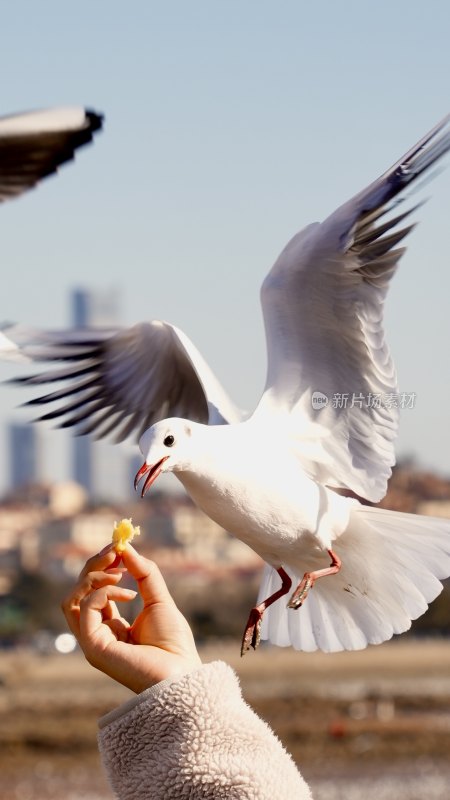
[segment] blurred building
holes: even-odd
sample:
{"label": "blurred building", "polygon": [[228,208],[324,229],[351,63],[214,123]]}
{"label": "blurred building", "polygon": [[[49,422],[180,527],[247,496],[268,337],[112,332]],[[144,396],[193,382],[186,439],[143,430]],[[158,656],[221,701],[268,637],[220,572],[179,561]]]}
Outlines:
{"label": "blurred building", "polygon": [[36,427],[28,423],[23,423],[13,422],[8,427],[8,442],[10,477],[10,488],[15,489],[37,482],[40,478],[39,472],[40,468],[40,458],[39,435]]}
{"label": "blurred building", "polygon": [[72,291],[71,296],[71,315],[73,324],[78,327],[87,327],[92,326],[107,327],[114,326],[119,324],[120,311],[120,295],[117,288],[112,288],[99,290],[95,290],[82,288],[77,288]]}
{"label": "blurred building", "polygon": [[23,506],[13,505],[9,507],[0,506],[0,597],[10,591],[11,586],[20,570],[36,571],[40,566],[39,551],[39,538],[38,529],[45,517],[45,510],[41,508],[27,508]]}
{"label": "blurred building", "polygon": [[73,577],[78,575],[88,557],[99,551],[110,542],[116,516],[109,507],[90,512],[86,511],[72,516],[50,518],[44,522],[38,530],[39,552],[40,563],[45,565],[45,571],[47,575],[57,579],[62,579],[69,575]]}
{"label": "blurred building", "polygon": [[256,567],[261,565],[261,558],[244,543],[231,535],[190,502],[184,502],[180,501],[172,514],[172,522],[175,542],[181,547],[186,559],[203,565],[216,564],[238,565],[242,567]]}

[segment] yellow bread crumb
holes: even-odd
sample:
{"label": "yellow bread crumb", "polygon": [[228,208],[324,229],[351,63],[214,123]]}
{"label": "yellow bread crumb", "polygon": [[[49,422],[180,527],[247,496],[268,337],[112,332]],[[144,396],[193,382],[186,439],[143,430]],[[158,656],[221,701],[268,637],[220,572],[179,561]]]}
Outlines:
{"label": "yellow bread crumb", "polygon": [[129,519],[122,519],[118,524],[116,522],[113,530],[112,541],[115,550],[118,554],[123,553],[127,545],[135,536],[140,535],[140,530],[139,526],[133,527],[131,518]]}

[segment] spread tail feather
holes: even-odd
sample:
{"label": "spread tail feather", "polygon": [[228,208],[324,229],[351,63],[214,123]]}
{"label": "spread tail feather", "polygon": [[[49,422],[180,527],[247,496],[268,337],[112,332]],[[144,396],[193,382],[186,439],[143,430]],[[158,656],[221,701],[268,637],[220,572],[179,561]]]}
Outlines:
{"label": "spread tail feather", "polygon": [[[296,649],[306,651],[321,650],[327,652],[362,649],[369,644],[378,644],[410,628],[412,620],[420,617],[442,589],[441,580],[450,576],[450,520],[402,513],[381,509],[360,506],[353,509],[347,529],[332,545],[342,561],[341,571],[335,575],[318,579],[300,609],[287,609],[285,597],[273,604],[264,614],[260,637],[280,646],[292,645]],[[258,602],[269,596],[279,588],[280,580],[276,570],[266,565],[263,575]],[[306,562],[303,570],[310,571],[327,566],[327,555],[319,551]],[[283,564],[295,588],[303,577],[298,570]]]}

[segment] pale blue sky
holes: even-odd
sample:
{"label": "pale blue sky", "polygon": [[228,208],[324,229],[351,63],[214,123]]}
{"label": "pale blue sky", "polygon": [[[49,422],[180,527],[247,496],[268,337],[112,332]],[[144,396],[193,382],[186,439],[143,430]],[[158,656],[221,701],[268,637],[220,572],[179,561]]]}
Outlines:
{"label": "pale blue sky", "polygon": [[[0,208],[2,287],[0,318],[52,327],[68,322],[68,291],[75,286],[119,286],[123,291],[123,323],[159,316],[175,323],[190,335],[236,400],[249,409],[255,405],[264,383],[265,349],[258,294],[260,283],[286,241],[301,227],[326,215],[383,171],[450,109],[450,6],[443,2],[330,2],[244,0],[173,2],[98,0],[73,4],[55,1],[0,3],[1,113],[50,105],[80,103],[105,112],[105,131],[61,175],[30,195]],[[386,328],[399,373],[401,390],[418,394],[415,409],[403,412],[398,453],[415,453],[421,462],[450,474],[449,421],[450,172],[448,168],[426,191],[432,199],[419,213],[421,225],[410,238],[410,249],[393,284],[386,310]],[[1,420],[10,419],[21,394],[4,387],[0,403]]]}

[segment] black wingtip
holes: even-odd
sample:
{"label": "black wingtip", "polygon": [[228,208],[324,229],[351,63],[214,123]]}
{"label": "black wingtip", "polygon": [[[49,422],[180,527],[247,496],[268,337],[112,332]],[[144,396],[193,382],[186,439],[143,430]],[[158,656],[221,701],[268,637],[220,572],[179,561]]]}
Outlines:
{"label": "black wingtip", "polygon": [[104,116],[102,113],[98,113],[90,109],[85,109],[85,113],[88,123],[89,131],[94,132],[103,129]]}

